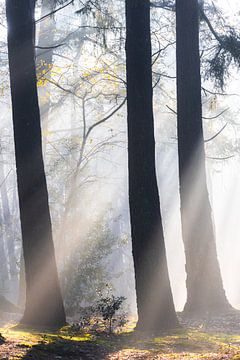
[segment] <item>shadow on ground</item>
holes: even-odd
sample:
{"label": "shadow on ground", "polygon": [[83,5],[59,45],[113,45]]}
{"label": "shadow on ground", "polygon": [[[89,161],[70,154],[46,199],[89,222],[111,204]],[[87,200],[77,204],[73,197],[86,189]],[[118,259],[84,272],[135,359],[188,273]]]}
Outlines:
{"label": "shadow on ground", "polygon": [[173,334],[155,338],[153,337],[144,337],[134,333],[117,335],[113,336],[99,335],[90,336],[88,340],[79,341],[79,339],[67,339],[60,336],[52,337],[42,335],[42,340],[28,349],[22,359],[28,360],[33,359],[41,359],[86,360],[132,360],[137,359],[141,360],[154,359],[184,359],[188,360],[193,359],[207,359],[218,360],[229,359],[240,360],[240,336],[233,337],[203,333],[196,331],[181,331]]}
{"label": "shadow on ground", "polygon": [[59,359],[66,360],[77,359],[82,360],[80,359],[98,360],[105,359],[108,354],[107,349],[101,346],[96,344],[89,341],[84,341],[80,342],[58,338],[50,343],[42,341],[42,342],[34,346],[30,349],[27,352],[22,358],[23,360],[44,359]]}
{"label": "shadow on ground", "polygon": [[[18,327],[7,327],[0,329],[0,335],[2,335],[2,341],[0,347],[0,359],[23,360],[54,360],[58,359],[67,360],[151,360],[168,360],[172,359],[183,360],[203,359],[214,360],[240,360],[240,333],[236,327],[232,326],[233,321],[236,325],[237,318],[218,319],[214,322],[205,321],[205,325],[200,323],[196,325],[193,329],[190,322],[183,328],[169,334],[164,334],[156,336],[146,336],[141,333],[131,332],[127,332],[116,335],[109,335],[102,333],[88,333],[70,334],[69,329],[62,329],[59,333],[50,332],[34,331],[31,329],[22,329]],[[234,330],[230,333],[226,333],[222,330]]]}

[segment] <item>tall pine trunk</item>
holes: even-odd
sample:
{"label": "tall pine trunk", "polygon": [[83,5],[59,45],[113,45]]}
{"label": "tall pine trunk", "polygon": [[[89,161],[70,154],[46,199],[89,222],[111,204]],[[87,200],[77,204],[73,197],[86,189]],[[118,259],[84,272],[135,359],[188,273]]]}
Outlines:
{"label": "tall pine trunk", "polygon": [[176,327],[178,323],[174,307],[167,265],[162,223],[155,166],[155,145],[154,132],[151,57],[150,16],[150,2],[146,0],[126,0],[126,37],[127,83],[128,111],[128,141],[129,197],[131,227],[136,286],[138,317],[137,329],[147,331],[157,331]]}
{"label": "tall pine trunk", "polygon": [[35,25],[34,18],[35,0],[6,0],[6,9],[8,25],[8,48],[13,117],[16,165],[22,235],[26,280],[26,302],[25,311],[21,322],[30,326],[57,327],[65,324],[65,313],[58,279],[49,209],[47,188],[42,155],[42,146],[39,109],[36,82],[35,56],[34,49]]}
{"label": "tall pine trunk", "polygon": [[187,300],[184,311],[189,315],[199,315],[216,313],[230,309],[223,287],[217,255],[216,244],[211,209],[207,187],[205,163],[205,155],[202,120],[201,85],[199,43],[199,13],[197,0],[176,0],[177,61],[177,105],[179,166],[182,232],[185,247],[187,282]]}

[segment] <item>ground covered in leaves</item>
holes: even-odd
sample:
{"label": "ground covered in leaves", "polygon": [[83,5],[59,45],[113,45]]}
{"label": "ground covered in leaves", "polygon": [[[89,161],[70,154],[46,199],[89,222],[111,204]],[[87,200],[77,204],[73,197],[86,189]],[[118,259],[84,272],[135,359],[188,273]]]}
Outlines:
{"label": "ground covered in leaves", "polygon": [[238,314],[212,320],[204,319],[204,321],[189,320],[184,322],[185,327],[171,334],[163,334],[160,336],[144,336],[141,334],[130,331],[113,335],[109,335],[102,333],[94,333],[70,334],[68,326],[57,333],[37,332],[12,326],[5,326],[0,329],[0,359],[7,359],[11,360],[16,359],[75,360],[87,359],[92,360],[96,359],[109,360],[120,360],[137,359],[141,360],[150,359],[176,359],[180,360],[201,359],[223,360],[227,359],[240,360],[240,319]]}

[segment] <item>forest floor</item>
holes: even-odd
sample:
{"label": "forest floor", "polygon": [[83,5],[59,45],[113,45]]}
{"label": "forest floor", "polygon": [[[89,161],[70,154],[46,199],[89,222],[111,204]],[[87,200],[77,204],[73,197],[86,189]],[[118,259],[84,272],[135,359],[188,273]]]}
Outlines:
{"label": "forest floor", "polygon": [[25,359],[30,360],[55,360],[59,359],[64,360],[129,360],[133,359],[146,360],[176,359],[181,360],[199,359],[222,360],[230,359],[235,360],[240,360],[240,315],[215,318],[214,320],[194,321],[183,322],[186,327],[171,334],[164,334],[158,337],[152,336],[147,337],[131,331],[113,335],[109,335],[101,333],[70,335],[66,328],[57,333],[37,332],[8,325],[3,326],[0,330],[0,359],[5,360]]}

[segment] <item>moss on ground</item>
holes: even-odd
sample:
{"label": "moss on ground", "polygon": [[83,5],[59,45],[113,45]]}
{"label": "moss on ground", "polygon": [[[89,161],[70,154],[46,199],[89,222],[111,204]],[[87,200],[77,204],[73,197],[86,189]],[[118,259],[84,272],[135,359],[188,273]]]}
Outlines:
{"label": "moss on ground", "polygon": [[193,359],[227,359],[240,360],[240,336],[234,335],[205,333],[195,330],[184,330],[178,331],[173,334],[159,337],[147,337],[136,333],[130,332],[122,333],[117,335],[95,334],[84,333],[75,335],[68,333],[68,328],[64,328],[58,332],[38,332],[27,329],[22,329],[18,327],[4,327],[0,331],[5,340],[0,347],[0,358],[3,359],[64,359],[137,359],[184,359],[188,360]]}

